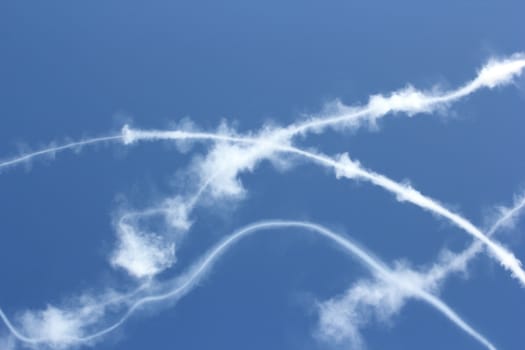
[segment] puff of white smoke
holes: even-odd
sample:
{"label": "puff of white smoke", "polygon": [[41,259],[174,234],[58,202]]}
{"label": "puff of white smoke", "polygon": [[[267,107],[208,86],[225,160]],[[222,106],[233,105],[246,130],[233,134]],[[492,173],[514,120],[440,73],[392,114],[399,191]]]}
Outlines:
{"label": "puff of white smoke", "polygon": [[121,221],[118,226],[118,242],[117,247],[111,257],[111,264],[115,267],[119,267],[125,270],[131,276],[137,278],[150,278],[174,264],[176,260],[175,253],[175,244],[167,242],[160,236],[153,233],[141,232],[134,227]]}
{"label": "puff of white smoke", "polygon": [[25,312],[20,316],[19,321],[22,326],[23,331],[26,336],[34,339],[38,339],[39,343],[44,343],[54,348],[66,348],[76,343],[78,339],[82,337],[82,327],[84,323],[82,317],[76,312],[65,311],[49,305],[45,310],[36,312]]}
{"label": "puff of white smoke", "polygon": [[317,334],[321,339],[340,344],[349,344],[352,349],[358,349],[362,347],[364,342],[361,333],[362,328],[375,319],[384,321],[388,319],[399,311],[407,296],[406,291],[393,284],[378,279],[371,281],[362,281],[357,283],[343,295],[318,304],[319,320]]}
{"label": "puff of white smoke", "polygon": [[414,87],[410,85],[403,89],[395,92],[386,97],[382,95],[371,95],[368,105],[370,109],[370,114],[372,117],[383,116],[392,112],[404,112],[410,116],[416,113],[430,112],[434,109],[433,105],[429,103],[430,96],[429,95],[414,88]]}
{"label": "puff of white smoke", "polygon": [[481,86],[485,86],[491,89],[495,87],[504,85],[512,82],[515,77],[519,77],[525,67],[525,54],[521,53],[517,53],[508,58],[502,59],[492,59],[483,67],[478,71],[478,77],[473,81]]}
{"label": "puff of white smoke", "polygon": [[361,331],[369,323],[374,321],[386,323],[399,312],[410,297],[417,298],[418,294],[410,291],[422,290],[430,294],[435,292],[438,284],[432,283],[426,283],[425,275],[412,269],[408,265],[398,262],[391,273],[393,279],[401,284],[392,283],[376,278],[372,280],[362,280],[357,282],[342,295],[317,304],[319,315],[317,334],[321,339],[340,344],[350,344],[352,349],[362,348],[364,343]]}
{"label": "puff of white smoke", "polygon": [[167,223],[178,232],[184,232],[188,231],[191,227],[192,223],[189,217],[189,213],[192,209],[190,204],[180,196],[175,196],[175,197],[166,199],[164,204],[165,210],[164,208]]}
{"label": "puff of white smoke", "polygon": [[354,161],[350,159],[349,155],[345,151],[345,153],[339,155],[334,158],[342,166],[335,168],[335,174],[337,179],[340,179],[344,177],[350,179],[357,177],[359,174],[358,169],[359,171],[360,164],[358,161]]}
{"label": "puff of white smoke", "polygon": [[122,138],[122,142],[126,145],[133,144],[131,143],[135,142],[136,138],[135,132],[132,130],[131,129],[128,124],[126,124],[122,127],[121,132]]}
{"label": "puff of white smoke", "polygon": [[214,198],[243,198],[246,193],[238,174],[242,172],[252,172],[260,161],[264,159],[276,159],[275,146],[270,142],[261,140],[261,143],[253,145],[247,145],[227,143],[221,142],[217,143],[205,157],[196,163],[196,174],[201,178],[201,185],[208,185],[210,194]]}

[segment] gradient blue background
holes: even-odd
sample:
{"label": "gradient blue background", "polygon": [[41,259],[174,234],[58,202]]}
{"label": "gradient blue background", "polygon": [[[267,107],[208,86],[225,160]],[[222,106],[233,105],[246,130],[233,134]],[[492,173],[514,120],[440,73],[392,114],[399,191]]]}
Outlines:
{"label": "gradient blue background", "polygon": [[[304,113],[318,112],[326,102],[338,97],[348,104],[365,103],[369,94],[396,90],[409,82],[424,89],[438,83],[451,89],[471,78],[488,57],[525,50],[524,1],[193,1],[7,1],[0,3],[0,156],[7,156],[56,141],[117,132],[125,121],[144,128],[162,128],[187,116],[204,128],[215,128],[221,119],[236,120],[239,130],[254,130],[270,119],[286,125]],[[121,146],[98,146],[75,153],[60,154],[55,161],[37,160],[29,169],[17,168],[0,174],[0,305],[10,314],[26,308],[40,308],[87,289],[125,282],[125,278],[111,270],[106,261],[114,240],[111,219],[122,198],[138,208],[176,191],[173,174],[188,164],[189,158],[160,143],[125,148]],[[225,256],[202,285],[174,307],[149,315],[138,315],[96,349],[323,349],[328,346],[312,337],[317,322],[313,302],[339,295],[354,281],[369,274],[330,243],[298,232],[294,234],[267,233],[247,239]],[[521,151],[525,149],[524,80],[515,87],[483,91],[455,105],[447,115],[417,118],[387,117],[378,132],[361,131],[351,134],[328,133],[309,138],[307,143],[331,154],[347,151],[365,165],[398,180],[409,179],[421,191],[443,201],[479,225],[486,224],[487,213],[494,204],[511,204],[512,194],[524,187],[525,171]],[[179,252],[181,269],[232,229],[263,218],[309,219],[346,232],[388,262],[404,258],[416,264],[429,264],[443,247],[459,250],[471,242],[468,236],[452,226],[369,185],[335,180],[333,174],[308,164],[281,174],[265,163],[254,173],[241,177],[251,194],[232,211],[197,210],[195,217],[199,221]],[[453,277],[443,290],[442,298],[503,350],[523,348],[524,288],[485,257],[477,259],[468,280]],[[481,347],[429,307],[413,300],[390,324],[372,324],[364,333],[369,349],[475,349]],[[520,234],[523,224],[510,234],[499,236],[521,259],[525,259],[525,242]]]}

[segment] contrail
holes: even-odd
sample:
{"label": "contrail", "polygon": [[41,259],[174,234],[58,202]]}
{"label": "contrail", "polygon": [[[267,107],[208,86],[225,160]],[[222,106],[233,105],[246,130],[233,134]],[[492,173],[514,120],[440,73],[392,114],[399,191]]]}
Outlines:
{"label": "contrail", "polygon": [[[434,265],[426,274],[426,285],[432,285],[448,276],[451,272],[463,269],[468,263],[471,260],[479,253],[483,251],[483,246],[481,242],[476,239],[471,245],[460,253],[456,254],[444,264],[440,263]],[[516,201],[513,207],[508,210],[502,215],[496,221],[487,232],[487,236],[490,237],[496,233],[510,220],[519,214],[525,207],[525,195],[521,195]]]}
{"label": "contrail", "polygon": [[510,252],[500,245],[489,239],[483,232],[462,216],[447,209],[436,201],[426,196],[409,186],[401,184],[385,176],[363,168],[358,162],[354,162],[346,155],[341,156],[339,161],[324,155],[310,152],[291,146],[277,144],[262,140],[234,136],[220,135],[209,133],[195,133],[183,131],[165,131],[157,130],[149,131],[129,129],[126,125],[123,129],[124,141],[130,143],[140,140],[186,140],[190,139],[220,141],[250,144],[260,147],[298,155],[328,167],[335,169],[337,175],[348,178],[365,180],[396,195],[399,201],[407,201],[448,220],[486,245],[493,256],[525,286],[525,273],[521,267],[521,262]]}
{"label": "contrail", "polygon": [[[263,230],[291,228],[301,228],[318,234],[332,241],[355,257],[376,276],[386,282],[395,286],[404,292],[427,303],[441,313],[458,327],[488,349],[495,350],[495,346],[482,335],[470,326],[453,310],[438,298],[414,285],[409,281],[400,281],[388,267],[380,260],[372,255],[348,238],[317,224],[298,221],[290,221],[273,220],[255,223],[238,230],[213,247],[197,264],[193,266],[176,287],[164,293],[144,297],[131,304],[127,312],[114,324],[100,331],[86,336],[64,339],[71,345],[77,345],[83,343],[88,343],[113,331],[125,323],[133,313],[145,305],[180,298],[193,289],[206,273],[210,270],[223,254],[242,238]],[[14,336],[22,342],[33,344],[46,344],[47,340],[43,338],[32,338],[22,334],[11,323],[0,308],[0,317]]]}
{"label": "contrail", "polygon": [[[332,298],[320,304],[320,335],[338,340],[347,338],[358,344],[360,340],[358,331],[369,318],[371,309],[383,317],[388,317],[398,312],[412,295],[404,294],[392,289],[392,286],[379,280],[369,282],[365,280],[354,283],[352,287],[346,291],[343,297]],[[429,268],[415,270],[405,266],[397,266],[395,270],[400,280],[408,278],[421,289],[436,295],[439,291],[441,282],[452,273],[458,271],[465,271],[470,260],[474,258],[476,254],[482,251],[483,245],[476,239],[469,247],[460,253],[448,255]],[[503,208],[501,214],[488,231],[488,236],[492,235],[509,222],[518,216],[525,207],[525,193],[515,198],[513,206],[509,208]]]}
{"label": "contrail", "polygon": [[7,316],[0,307],[0,318],[14,337],[21,341],[25,343],[32,344],[37,344],[46,342],[46,340],[44,339],[28,337],[19,332],[17,328],[12,324]]}
{"label": "contrail", "polygon": [[16,165],[24,162],[29,161],[34,158],[51,154],[61,151],[93,144],[117,140],[122,139],[122,135],[117,135],[113,136],[109,136],[88,139],[81,141],[73,142],[58,146],[48,148],[37,151],[30,153],[24,154],[20,156],[6,161],[0,162],[0,169]]}
{"label": "contrail", "polygon": [[[407,113],[411,115],[418,113],[429,113],[469,95],[484,87],[490,89],[510,83],[514,77],[520,76],[525,66],[525,53],[517,53],[507,58],[501,59],[492,59],[479,70],[477,77],[458,89],[440,94],[426,93],[410,86],[406,89],[393,92],[386,96],[380,95],[371,95],[368,105],[352,108],[352,112],[324,117],[320,117],[294,124],[276,131],[275,136],[282,140],[287,140],[297,135],[313,130],[319,130],[325,127],[341,124],[349,124],[355,127],[366,121],[374,122],[378,119],[390,113]],[[85,145],[121,139],[123,135],[115,135],[84,140],[25,154],[15,158],[0,163],[0,169],[18,164],[36,157]]]}
{"label": "contrail", "polygon": [[293,124],[283,130],[283,135],[290,137],[312,130],[320,130],[328,126],[332,126],[336,124],[347,124],[355,128],[364,122],[376,123],[376,120],[390,113],[406,113],[410,115],[418,113],[429,113],[469,95],[483,88],[493,88],[510,83],[515,76],[520,76],[525,66],[525,53],[517,53],[509,57],[501,60],[491,59],[478,73],[477,77],[456,90],[438,94],[416,90],[410,84],[407,88],[392,93],[386,96],[376,95],[371,96],[367,105],[359,108],[352,108],[349,112],[345,111],[339,115],[317,118],[304,122]]}

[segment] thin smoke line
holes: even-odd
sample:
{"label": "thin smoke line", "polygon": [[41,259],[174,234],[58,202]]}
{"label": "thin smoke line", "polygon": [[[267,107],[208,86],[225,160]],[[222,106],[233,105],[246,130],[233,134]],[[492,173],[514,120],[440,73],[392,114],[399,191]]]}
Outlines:
{"label": "thin smoke line", "polygon": [[58,146],[52,147],[29,153],[25,154],[7,161],[0,162],[0,169],[22,163],[36,157],[42,156],[70,149],[103,142],[114,141],[122,139],[122,135],[110,135],[112,136],[107,136],[88,139],[86,140],[73,142]]}
{"label": "thin smoke line", "polygon": [[[429,269],[426,280],[427,285],[432,285],[448,276],[452,272],[456,270],[462,270],[464,266],[476,256],[483,251],[483,245],[480,241],[476,240],[462,251],[456,254],[443,265],[438,263]],[[518,199],[515,205],[503,215],[491,226],[487,232],[487,236],[491,237],[496,233],[510,220],[521,212],[525,207],[525,194]]]}
{"label": "thin smoke line", "polygon": [[[399,281],[385,263],[372,255],[348,238],[334,232],[320,225],[312,223],[299,221],[270,220],[249,225],[233,233],[214,246],[197,264],[192,267],[178,286],[162,294],[146,296],[134,302],[120,319],[112,325],[95,333],[85,336],[66,339],[75,343],[87,343],[110,333],[124,324],[139,308],[148,304],[159,302],[183,296],[196,286],[197,282],[211,269],[219,258],[230,248],[242,238],[262,230],[296,227],[308,230],[329,239],[355,257],[377,277],[422,301],[428,304],[441,313],[459,328],[490,350],[496,350],[495,346],[482,335],[474,329],[455,312],[442,301],[426,291]],[[46,339],[34,339],[21,334],[9,321],[0,308],[0,316],[14,336],[24,342],[34,344],[46,343]]]}

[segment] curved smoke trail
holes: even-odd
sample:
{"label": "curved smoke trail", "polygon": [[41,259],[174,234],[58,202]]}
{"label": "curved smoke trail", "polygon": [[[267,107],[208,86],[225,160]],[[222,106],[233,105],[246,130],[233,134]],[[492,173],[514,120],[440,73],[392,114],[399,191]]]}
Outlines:
{"label": "curved smoke trail", "polygon": [[80,141],[68,143],[63,145],[52,147],[29,153],[27,153],[15,158],[1,162],[0,163],[0,169],[20,164],[28,161],[32,159],[37,157],[42,156],[53,154],[62,151],[72,149],[84,146],[89,145],[111,141],[121,140],[122,136],[120,135],[115,135],[113,136],[108,136],[88,139]]}
{"label": "curved smoke trail", "polygon": [[[66,340],[72,345],[91,342],[115,330],[125,323],[133,313],[145,305],[180,298],[193,289],[206,273],[210,270],[223,254],[241,239],[262,230],[292,228],[299,228],[311,231],[332,241],[356,258],[378,278],[397,287],[403,292],[427,303],[441,313],[459,328],[468,334],[488,349],[495,350],[495,346],[482,335],[470,326],[454,311],[438,298],[408,281],[400,281],[394,273],[380,260],[369,253],[351,240],[320,225],[306,222],[273,220],[249,225],[233,233],[216,245],[196,264],[183,276],[182,281],[179,280],[177,285],[165,293],[143,297],[133,302],[126,313],[116,322],[112,325],[95,333],[79,337],[74,337]],[[0,317],[14,336],[20,341],[31,344],[46,344],[48,340],[40,338],[32,338],[22,334],[9,320],[0,308]]]}
{"label": "curved smoke trail", "polygon": [[[380,118],[390,113],[402,112],[411,115],[418,113],[430,113],[472,93],[481,88],[492,88],[509,83],[513,77],[520,75],[525,65],[525,59],[522,53],[506,59],[490,62],[479,71],[476,78],[458,89],[440,94],[422,92],[410,87],[394,92],[387,96],[373,95],[366,106],[356,108],[340,107],[341,111],[338,115],[316,118],[276,130],[265,139],[257,138],[231,137],[227,135],[203,133],[189,133],[185,131],[146,131],[124,128],[122,134],[79,141],[26,154],[0,163],[0,169],[16,165],[34,158],[81,146],[103,142],[122,140],[126,144],[139,140],[166,139],[205,139],[217,141],[251,144],[255,146],[253,150],[254,162],[265,158],[275,151],[290,153],[304,157],[323,165],[335,169],[338,177],[356,178],[366,180],[395,194],[399,200],[408,201],[447,219],[478,239],[475,255],[482,247],[481,242],[485,245],[496,259],[525,285],[525,274],[521,268],[521,263],[513,255],[500,245],[492,241],[470,222],[459,215],[446,209],[433,199],[424,196],[412,188],[398,183],[380,174],[367,170],[344,155],[337,160],[324,155],[306,151],[288,145],[292,137],[305,134],[306,131],[319,131],[325,127],[337,125],[357,127],[364,122],[374,123]],[[190,202],[190,209],[194,206],[203,190],[202,187]],[[10,325],[4,314],[0,312],[0,318],[7,320],[6,325]]]}
{"label": "curved smoke trail", "polygon": [[157,130],[151,131],[133,130],[126,126],[123,130],[125,143],[130,143],[140,140],[158,140],[162,139],[175,140],[207,140],[254,144],[264,149],[289,153],[301,156],[322,165],[335,169],[338,177],[344,177],[365,180],[396,195],[398,200],[410,202],[421,208],[447,219],[454,224],[483,243],[504,268],[509,270],[525,286],[525,272],[521,267],[521,262],[509,251],[486,236],[483,232],[462,216],[447,209],[436,201],[422,194],[411,187],[399,183],[385,176],[363,168],[358,162],[353,161],[345,154],[337,160],[324,155],[306,151],[295,147],[272,143],[265,140],[260,140],[235,136],[220,135],[209,133],[197,133],[182,131],[163,131]]}

